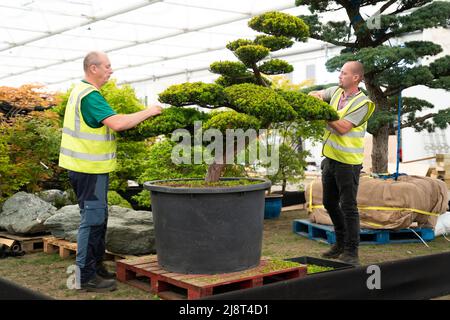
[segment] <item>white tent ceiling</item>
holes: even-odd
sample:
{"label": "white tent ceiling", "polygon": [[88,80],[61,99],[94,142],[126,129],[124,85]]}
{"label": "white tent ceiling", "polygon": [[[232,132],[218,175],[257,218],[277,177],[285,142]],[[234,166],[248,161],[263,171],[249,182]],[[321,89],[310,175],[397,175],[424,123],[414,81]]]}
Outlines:
{"label": "white tent ceiling", "polygon": [[[240,38],[252,38],[256,33],[247,26],[248,20],[253,16],[271,10],[282,11],[297,15],[307,13],[306,8],[295,7],[294,0],[126,0],[1,0],[0,5],[0,85],[16,86],[26,83],[35,82],[60,88],[66,88],[73,82],[83,76],[82,67],[82,59],[87,52],[93,50],[101,50],[108,53],[115,72],[113,76],[121,82],[135,82],[207,67],[214,60],[235,59],[225,47],[227,42]],[[298,44],[289,50],[297,50],[308,45]]]}

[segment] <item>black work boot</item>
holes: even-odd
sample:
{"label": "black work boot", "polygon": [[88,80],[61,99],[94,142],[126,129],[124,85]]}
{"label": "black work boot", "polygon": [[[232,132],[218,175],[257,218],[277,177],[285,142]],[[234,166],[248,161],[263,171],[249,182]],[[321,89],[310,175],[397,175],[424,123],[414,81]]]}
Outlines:
{"label": "black work boot", "polygon": [[358,254],[358,248],[350,248],[352,249],[345,248],[343,253],[340,255],[338,259],[344,262],[355,266],[359,266],[360,264]]}
{"label": "black work boot", "polygon": [[81,289],[82,291],[95,292],[105,292],[114,291],[116,288],[116,281],[112,279],[104,279],[96,275],[94,278],[87,282],[81,284]]}
{"label": "black work boot", "polygon": [[96,264],[96,274],[99,276],[104,279],[115,279],[116,277],[116,273],[110,272],[106,269],[105,265],[101,262]]}
{"label": "black work boot", "polygon": [[324,258],[335,259],[339,257],[344,251],[344,248],[342,244],[335,243],[328,251],[327,251],[322,254],[323,259]]}
{"label": "black work boot", "polygon": [[322,254],[323,259],[324,258],[331,259],[335,259],[339,257],[339,255],[343,253],[344,251],[344,233],[341,231],[336,231],[336,243],[327,251]]}

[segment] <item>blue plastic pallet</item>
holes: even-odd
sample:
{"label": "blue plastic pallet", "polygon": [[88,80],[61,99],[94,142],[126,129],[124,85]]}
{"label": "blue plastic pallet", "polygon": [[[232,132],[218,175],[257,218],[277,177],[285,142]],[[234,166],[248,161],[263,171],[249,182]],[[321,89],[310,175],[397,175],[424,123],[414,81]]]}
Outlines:
{"label": "blue plastic pallet", "polygon": [[[414,232],[415,232],[425,241],[430,241],[434,240],[434,230],[430,228],[417,228],[413,229],[406,229],[392,230],[380,229],[376,230],[368,229],[360,229],[360,244],[385,244],[408,243],[421,242],[421,241]],[[336,241],[336,237],[333,226],[324,225],[313,223],[306,219],[297,219],[293,221],[293,232],[310,239],[329,244],[334,244]]]}

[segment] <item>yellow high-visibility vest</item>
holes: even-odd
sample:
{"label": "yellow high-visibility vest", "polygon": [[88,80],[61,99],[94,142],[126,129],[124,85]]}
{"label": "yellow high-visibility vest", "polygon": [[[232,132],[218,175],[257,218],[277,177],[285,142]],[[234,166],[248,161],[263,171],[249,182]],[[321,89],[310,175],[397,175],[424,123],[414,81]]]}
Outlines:
{"label": "yellow high-visibility vest", "polygon": [[323,139],[323,145],[322,154],[327,157],[343,163],[355,165],[362,164],[364,156],[364,137],[367,126],[367,122],[375,109],[375,105],[362,91],[354,97],[340,110],[338,110],[339,99],[344,90],[342,88],[338,88],[334,93],[329,104],[336,109],[340,119],[364,106],[366,103],[368,106],[368,112],[364,119],[362,124],[356,127],[353,127],[350,131],[343,135],[338,134],[326,129]]}
{"label": "yellow high-visibility vest", "polygon": [[75,86],[71,93],[66,107],[62,132],[62,137],[59,158],[59,166],[77,172],[97,174],[108,173],[114,171],[116,167],[116,144],[114,132],[105,125],[99,128],[92,128],[87,125],[83,118],[81,111],[81,100],[90,93],[98,90],[92,85],[81,81],[79,84]]}

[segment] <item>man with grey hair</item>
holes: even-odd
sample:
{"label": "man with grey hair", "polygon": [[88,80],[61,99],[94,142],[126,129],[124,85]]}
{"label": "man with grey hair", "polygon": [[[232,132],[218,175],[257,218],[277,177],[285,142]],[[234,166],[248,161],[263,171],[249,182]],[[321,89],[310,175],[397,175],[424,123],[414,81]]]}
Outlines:
{"label": "man with grey hair", "polygon": [[364,138],[367,126],[367,122],[375,108],[374,103],[357,87],[363,79],[364,71],[363,65],[357,61],[349,61],[342,66],[339,78],[339,85],[324,90],[312,92],[309,94],[327,102],[336,109],[339,116],[339,120],[328,122],[323,140],[322,154],[326,158],[321,162],[323,194],[323,205],[329,214],[334,226],[336,237],[336,243],[322,256],[326,258],[338,258],[343,261],[355,265],[359,264],[358,252],[360,225],[356,198],[359,182],[359,177],[363,162]]}
{"label": "man with grey hair", "polygon": [[105,239],[108,216],[107,195],[109,183],[109,173],[116,169],[116,143],[114,131],[123,131],[134,127],[141,122],[162,112],[160,105],[155,105],[133,114],[117,114],[111,107],[101,94],[99,90],[109,79],[113,71],[108,57],[105,53],[93,51],[87,54],[83,62],[85,78],[74,87],[68,100],[65,112],[59,160],[59,165],[69,170],[69,180],[77,196],[81,217],[77,240],[77,254],[76,259],[78,288],[83,290],[99,292],[111,291],[116,289],[115,274],[108,272],[103,263],[103,256],[105,252]]}

